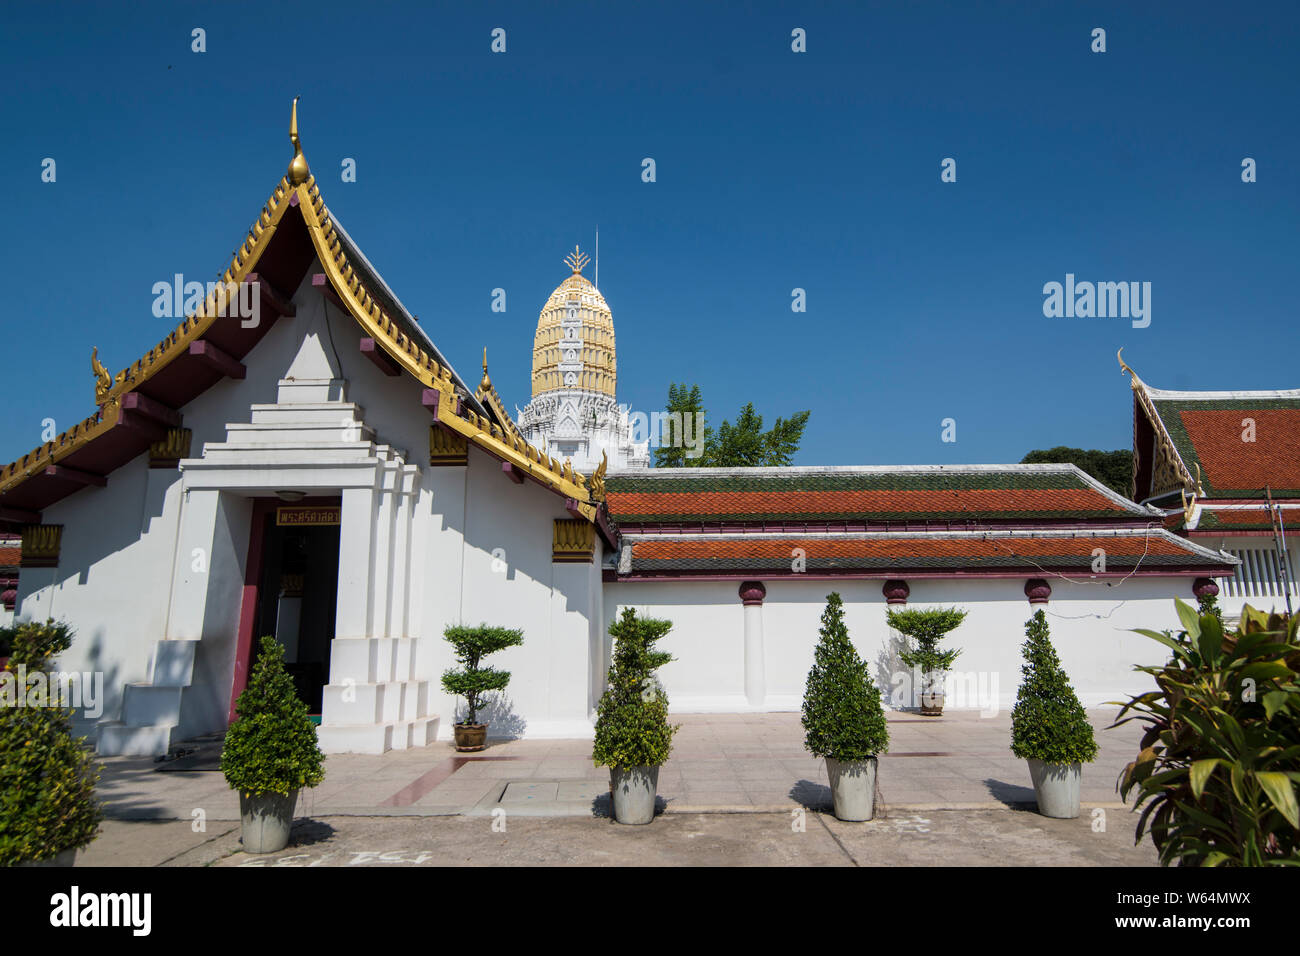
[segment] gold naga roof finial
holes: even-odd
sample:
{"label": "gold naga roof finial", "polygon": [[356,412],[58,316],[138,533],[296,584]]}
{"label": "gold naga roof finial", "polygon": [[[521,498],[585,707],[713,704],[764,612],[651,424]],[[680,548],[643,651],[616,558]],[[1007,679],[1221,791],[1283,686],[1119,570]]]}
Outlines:
{"label": "gold naga roof finial", "polygon": [[112,386],[112,376],[101,362],[97,359],[97,347],[92,347],[92,370],[95,377],[95,392],[97,404],[102,402],[102,398]]}
{"label": "gold naga roof finial", "polygon": [[292,106],[290,130],[290,141],[294,148],[295,153],[288,167],[287,179],[291,185],[295,186],[305,183],[310,174],[309,166],[303,154],[298,132],[297,111],[297,104],[300,97],[295,95]]}
{"label": "gold naga roof finial", "polygon": [[483,357],[482,362],[483,376],[480,385],[480,390],[486,391],[492,387],[488,373],[487,352],[486,345],[483,350]]}
{"label": "gold naga roof finial", "polygon": [[592,502],[597,503],[605,499],[605,476],[608,463],[606,451],[602,449],[602,461],[592,474],[589,481],[589,495]]}
{"label": "gold naga roof finial", "polygon": [[1136,389],[1141,380],[1137,375],[1124,361],[1122,357],[1122,346],[1117,352],[1117,359],[1121,368],[1122,373],[1127,372],[1131,377],[1131,386]]}
{"label": "gold naga roof finial", "polygon": [[579,247],[576,244],[574,252],[565,257],[565,263],[570,266],[574,275],[580,275],[583,269],[590,261],[590,257],[580,251]]}

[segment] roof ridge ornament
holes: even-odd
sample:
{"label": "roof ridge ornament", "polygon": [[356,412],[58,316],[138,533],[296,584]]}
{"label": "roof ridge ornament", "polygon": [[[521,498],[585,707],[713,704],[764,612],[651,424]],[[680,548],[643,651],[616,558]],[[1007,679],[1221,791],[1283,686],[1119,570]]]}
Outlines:
{"label": "roof ridge ornament", "polygon": [[300,96],[294,96],[291,115],[290,134],[290,139],[295,151],[294,155],[288,167],[287,178],[291,185],[296,186],[305,183],[310,175],[310,170],[302,150],[298,132],[297,111],[297,106]]}
{"label": "roof ridge ornament", "polygon": [[479,386],[481,391],[485,392],[492,388],[488,373],[487,350],[486,345],[483,350],[483,357],[482,361],[483,377]]}
{"label": "roof ridge ornament", "polygon": [[589,256],[580,252],[579,246],[575,245],[574,252],[565,257],[564,262],[571,267],[573,274],[580,275],[584,267],[591,261]]}
{"label": "roof ridge ornament", "polygon": [[111,389],[113,382],[111,374],[97,358],[97,347],[92,347],[92,368],[95,378],[95,394],[96,404],[103,404],[107,392]]}
{"label": "roof ridge ornament", "polygon": [[1126,364],[1122,357],[1122,346],[1117,352],[1117,359],[1121,368],[1122,373],[1127,372],[1131,377],[1131,385],[1135,390],[1141,383],[1140,379],[1131,367]]}

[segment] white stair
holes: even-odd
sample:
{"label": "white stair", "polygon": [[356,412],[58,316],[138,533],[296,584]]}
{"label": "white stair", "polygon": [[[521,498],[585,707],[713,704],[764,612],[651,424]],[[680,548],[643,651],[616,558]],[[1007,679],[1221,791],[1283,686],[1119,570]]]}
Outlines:
{"label": "white stair", "polygon": [[120,720],[99,722],[96,753],[105,756],[163,756],[170,750],[180,719],[181,701],[184,689],[191,684],[197,641],[158,641],[156,648],[152,679],[148,682],[128,683],[125,688]]}
{"label": "white stair", "polygon": [[381,754],[387,750],[426,746],[436,740],[439,719],[429,713],[429,681],[414,679],[416,641],[404,638],[334,639],[331,646],[330,684],[324,688],[322,721],[317,737],[324,752]]}

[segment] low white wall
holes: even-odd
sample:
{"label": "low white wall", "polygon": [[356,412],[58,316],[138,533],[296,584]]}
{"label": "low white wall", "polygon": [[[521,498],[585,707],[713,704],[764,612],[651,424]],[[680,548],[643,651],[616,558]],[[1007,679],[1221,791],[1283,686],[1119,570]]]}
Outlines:
{"label": "low white wall", "polygon": [[[624,605],[674,622],[674,628],[660,645],[676,658],[660,672],[674,712],[725,712],[798,710],[828,593],[837,589],[845,603],[845,621],[854,644],[868,663],[888,705],[913,706],[913,678],[897,657],[901,637],[887,626],[880,580],[815,581],[768,579],[763,611],[766,698],[762,707],[749,706],[744,697],[743,611],[735,582],[620,582],[605,585],[606,626]],[[1159,663],[1165,659],[1162,646],[1130,629],[1177,627],[1173,597],[1194,601],[1189,578],[1133,578],[1121,584],[1075,583],[1053,578],[1051,602],[1044,606],[1056,649],[1082,703],[1090,707],[1152,689],[1149,677],[1133,672],[1133,665]],[[1019,685],[1025,625],[1035,609],[1025,598],[1022,579],[912,580],[908,607],[958,606],[970,612],[962,625],[950,635],[944,646],[963,649],[955,667],[948,707],[983,709],[1011,707]]]}

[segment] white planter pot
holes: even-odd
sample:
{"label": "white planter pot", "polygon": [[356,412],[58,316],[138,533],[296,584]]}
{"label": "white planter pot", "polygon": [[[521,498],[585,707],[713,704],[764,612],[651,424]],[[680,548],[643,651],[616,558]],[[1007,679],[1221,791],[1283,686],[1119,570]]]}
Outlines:
{"label": "white planter pot", "polygon": [[825,761],[831,790],[835,817],[840,820],[854,822],[872,820],[874,813],[874,795],[877,770],[877,758],[873,757],[858,761],[841,762],[828,757]]}
{"label": "white planter pot", "polygon": [[243,851],[254,854],[271,853],[281,850],[288,844],[298,790],[293,790],[286,796],[272,793],[250,796],[240,793],[240,802]]}
{"label": "white planter pot", "polygon": [[624,768],[611,768],[611,791],[613,816],[616,821],[623,824],[643,825],[651,823],[654,818],[659,765]]}
{"label": "white planter pot", "polygon": [[1037,800],[1039,811],[1044,816],[1063,819],[1077,818],[1080,813],[1080,796],[1081,764],[1054,764],[1032,759],[1027,761]]}

